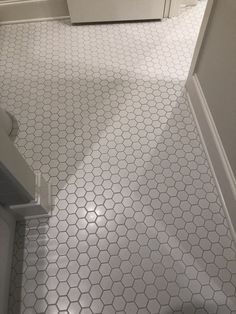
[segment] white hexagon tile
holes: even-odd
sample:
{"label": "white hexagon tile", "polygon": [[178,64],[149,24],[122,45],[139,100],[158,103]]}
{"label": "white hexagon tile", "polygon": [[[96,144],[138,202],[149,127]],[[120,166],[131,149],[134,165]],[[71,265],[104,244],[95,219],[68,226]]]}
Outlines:
{"label": "white hexagon tile", "polygon": [[0,104],[13,114],[17,121],[15,132],[17,147],[34,170],[39,170],[52,182],[54,207],[52,218],[36,219],[17,225],[13,262],[9,309],[10,314],[102,313],[107,314],[120,313],[137,314],[152,313],[236,313],[236,271],[235,250],[213,177],[208,164],[185,94],[184,85],[205,6],[201,0],[197,7],[185,9],[179,17],[158,22],[70,26],[69,21],[56,21],[0,26],[0,85],[1,95]]}

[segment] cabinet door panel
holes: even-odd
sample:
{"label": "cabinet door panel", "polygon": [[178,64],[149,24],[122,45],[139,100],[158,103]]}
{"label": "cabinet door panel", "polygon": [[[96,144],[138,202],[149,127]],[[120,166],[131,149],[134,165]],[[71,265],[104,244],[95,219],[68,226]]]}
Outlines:
{"label": "cabinet door panel", "polygon": [[115,21],[136,20],[159,19],[163,18],[164,14],[165,0],[67,0],[72,23],[100,22],[107,21]]}

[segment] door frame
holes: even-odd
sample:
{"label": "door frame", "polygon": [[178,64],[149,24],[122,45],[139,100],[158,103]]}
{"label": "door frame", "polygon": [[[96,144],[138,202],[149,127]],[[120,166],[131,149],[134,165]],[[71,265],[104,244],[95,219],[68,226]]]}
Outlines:
{"label": "door frame", "polygon": [[207,32],[207,27],[211,13],[213,7],[214,1],[215,0],[207,0],[207,4],[203,19],[199,33],[193,56],[192,60],[188,77],[187,82],[191,79],[194,74],[196,66],[197,66],[197,62],[203,42],[205,35],[206,30]]}

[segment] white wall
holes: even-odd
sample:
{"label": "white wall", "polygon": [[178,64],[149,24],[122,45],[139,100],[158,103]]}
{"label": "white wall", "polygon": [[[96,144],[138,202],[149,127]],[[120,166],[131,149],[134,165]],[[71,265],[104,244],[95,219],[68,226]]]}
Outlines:
{"label": "white wall", "polygon": [[0,314],[6,314],[7,310],[9,290],[11,271],[11,264],[13,249],[14,236],[15,228],[15,220],[13,216],[6,210],[0,205]]}
{"label": "white wall", "polygon": [[207,30],[207,40],[205,40],[199,56],[199,60],[195,71],[197,75],[215,123],[235,176],[236,176],[236,0],[216,0],[213,9],[214,19],[211,19]]}

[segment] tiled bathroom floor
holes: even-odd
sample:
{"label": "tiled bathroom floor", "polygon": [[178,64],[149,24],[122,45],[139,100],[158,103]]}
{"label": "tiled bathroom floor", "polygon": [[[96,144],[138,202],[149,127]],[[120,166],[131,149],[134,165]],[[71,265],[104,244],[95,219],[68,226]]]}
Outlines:
{"label": "tiled bathroom floor", "polygon": [[204,9],[206,2],[200,2],[197,7],[184,10],[179,17],[161,22],[83,26],[70,26],[68,22],[60,21],[0,26],[0,86],[1,94],[0,105],[8,109],[16,117],[16,145],[34,170],[40,170],[53,186],[53,213],[51,218],[37,219],[17,225],[12,275],[9,312],[17,314],[96,313],[112,314],[117,313],[137,314],[152,313],[236,313],[236,271],[235,250],[213,177],[185,96],[184,86]]}

